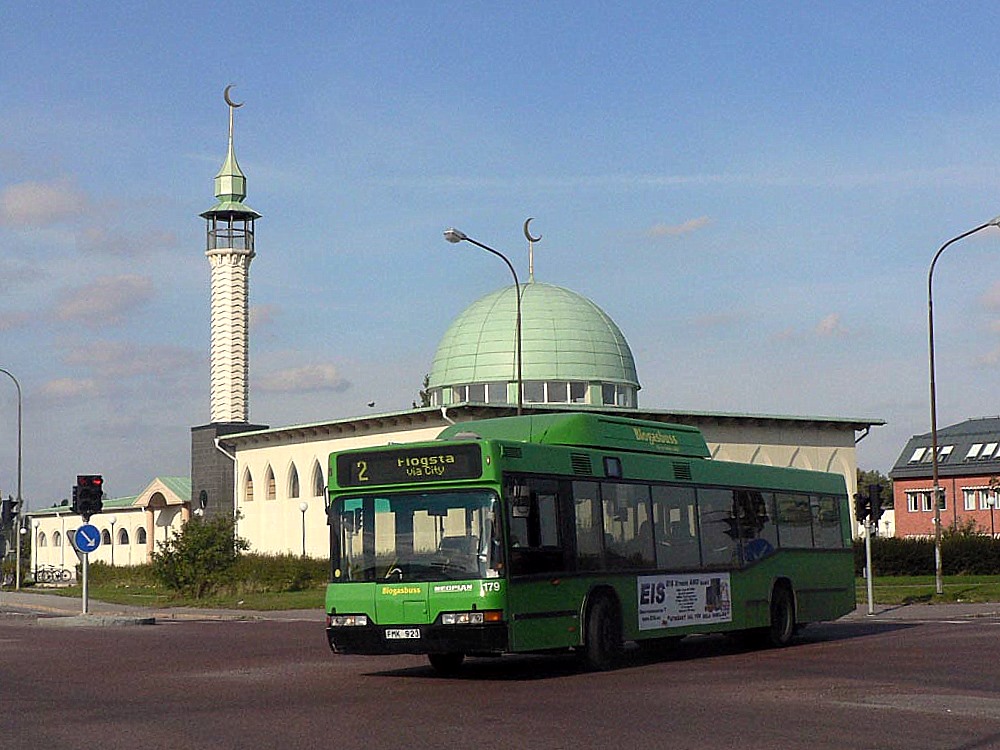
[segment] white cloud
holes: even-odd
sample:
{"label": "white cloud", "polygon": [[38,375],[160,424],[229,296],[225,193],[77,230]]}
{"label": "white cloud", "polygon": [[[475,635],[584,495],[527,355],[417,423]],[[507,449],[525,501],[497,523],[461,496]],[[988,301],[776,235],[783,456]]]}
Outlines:
{"label": "white cloud", "polygon": [[327,391],[342,392],[351,387],[351,383],[342,377],[335,366],[330,364],[317,364],[282,370],[265,375],[254,381],[253,385],[255,389],[267,392],[308,392]]}
{"label": "white cloud", "polygon": [[104,377],[125,378],[153,375],[159,376],[179,371],[183,372],[202,366],[200,354],[193,350],[175,346],[145,346],[124,342],[102,341],[96,340],[71,349],[64,357],[64,361],[69,365],[88,368]]}
{"label": "white cloud", "polygon": [[841,322],[840,315],[836,313],[830,313],[819,322],[815,328],[815,333],[821,337],[842,336],[847,333],[846,329],[842,326]]}
{"label": "white cloud", "polygon": [[694,219],[690,219],[680,224],[673,225],[669,225],[661,223],[656,224],[647,230],[647,236],[654,238],[668,236],[678,236],[690,233],[706,227],[711,223],[711,219],[707,216],[702,216]]}
{"label": "white cloud", "polygon": [[154,285],[148,276],[126,274],[124,275],[99,277],[82,286],[64,289],[53,313],[55,318],[62,321],[78,321],[90,327],[98,327],[120,323],[127,314],[139,308],[149,300],[154,293]]}
{"label": "white cloud", "polygon": [[96,396],[100,392],[97,382],[91,378],[78,379],[70,378],[59,378],[47,382],[40,387],[39,393],[43,398],[55,400],[68,400]]}
{"label": "white cloud", "polygon": [[25,182],[11,185],[0,191],[0,225],[23,229],[42,228],[74,219],[83,213],[88,204],[86,197],[69,179],[63,179],[47,182]]}

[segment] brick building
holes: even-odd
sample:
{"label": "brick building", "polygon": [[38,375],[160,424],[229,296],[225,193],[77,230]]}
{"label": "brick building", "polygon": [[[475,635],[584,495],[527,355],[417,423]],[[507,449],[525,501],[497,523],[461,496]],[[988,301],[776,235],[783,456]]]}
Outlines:
{"label": "brick building", "polygon": [[[938,463],[939,485],[945,489],[945,498],[941,513],[943,527],[964,526],[972,521],[982,532],[1000,536],[1000,467],[1000,417],[983,417],[969,420],[938,430]],[[931,433],[911,437],[890,472],[893,483],[896,537],[933,535],[932,462]]]}

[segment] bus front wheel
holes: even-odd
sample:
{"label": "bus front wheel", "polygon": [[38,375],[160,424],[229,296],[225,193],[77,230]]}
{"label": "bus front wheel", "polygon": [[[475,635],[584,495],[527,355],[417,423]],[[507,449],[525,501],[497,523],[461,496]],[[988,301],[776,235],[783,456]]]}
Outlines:
{"label": "bus front wheel", "polygon": [[448,675],[456,673],[460,668],[464,661],[465,655],[462,653],[435,653],[427,655],[431,665],[439,674]]}
{"label": "bus front wheel", "polygon": [[601,596],[589,607],[586,622],[584,655],[588,665],[595,670],[604,671],[615,668],[620,661],[623,650],[623,641],[621,619],[617,607],[609,596]]}

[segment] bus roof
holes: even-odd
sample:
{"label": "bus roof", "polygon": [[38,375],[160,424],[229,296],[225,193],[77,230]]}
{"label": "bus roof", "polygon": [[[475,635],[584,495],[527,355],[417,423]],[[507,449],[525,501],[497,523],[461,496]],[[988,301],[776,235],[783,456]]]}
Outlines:
{"label": "bus roof", "polygon": [[697,458],[708,458],[710,453],[701,432],[695,427],[598,414],[578,413],[557,413],[497,418],[459,423],[447,428],[439,434],[438,439],[453,440],[474,438],[526,442],[542,444],[665,454]]}

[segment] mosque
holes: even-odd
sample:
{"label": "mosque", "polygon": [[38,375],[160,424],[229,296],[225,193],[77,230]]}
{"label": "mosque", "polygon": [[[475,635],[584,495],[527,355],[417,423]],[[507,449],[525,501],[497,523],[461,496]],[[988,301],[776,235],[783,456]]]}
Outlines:
{"label": "mosque", "polygon": [[[91,558],[129,565],[146,561],[155,545],[177,529],[193,515],[238,514],[238,533],[258,552],[328,556],[328,538],[324,502],[329,455],[332,451],[432,439],[453,423],[515,414],[586,410],[696,426],[703,432],[714,459],[803,468],[843,474],[850,494],[856,492],[856,443],[882,421],[873,419],[701,412],[639,408],[640,383],[633,355],[622,331],[596,303],[572,290],[535,280],[530,261],[528,282],[506,286],[471,303],[444,332],[433,359],[426,390],[427,405],[405,410],[280,427],[256,426],[249,421],[248,300],[255,222],[263,217],[246,203],[246,179],[237,162],[233,142],[234,104],[226,87],[225,100],[229,108],[228,152],[215,181],[216,204],[200,215],[206,220],[206,253],[211,273],[210,422],[191,428],[191,478],[156,478],[137,496],[105,502],[106,512],[91,519],[107,541]],[[81,523],[62,506],[33,513],[34,541],[38,562],[57,564],[51,541]],[[520,293],[520,341],[516,334]]]}

